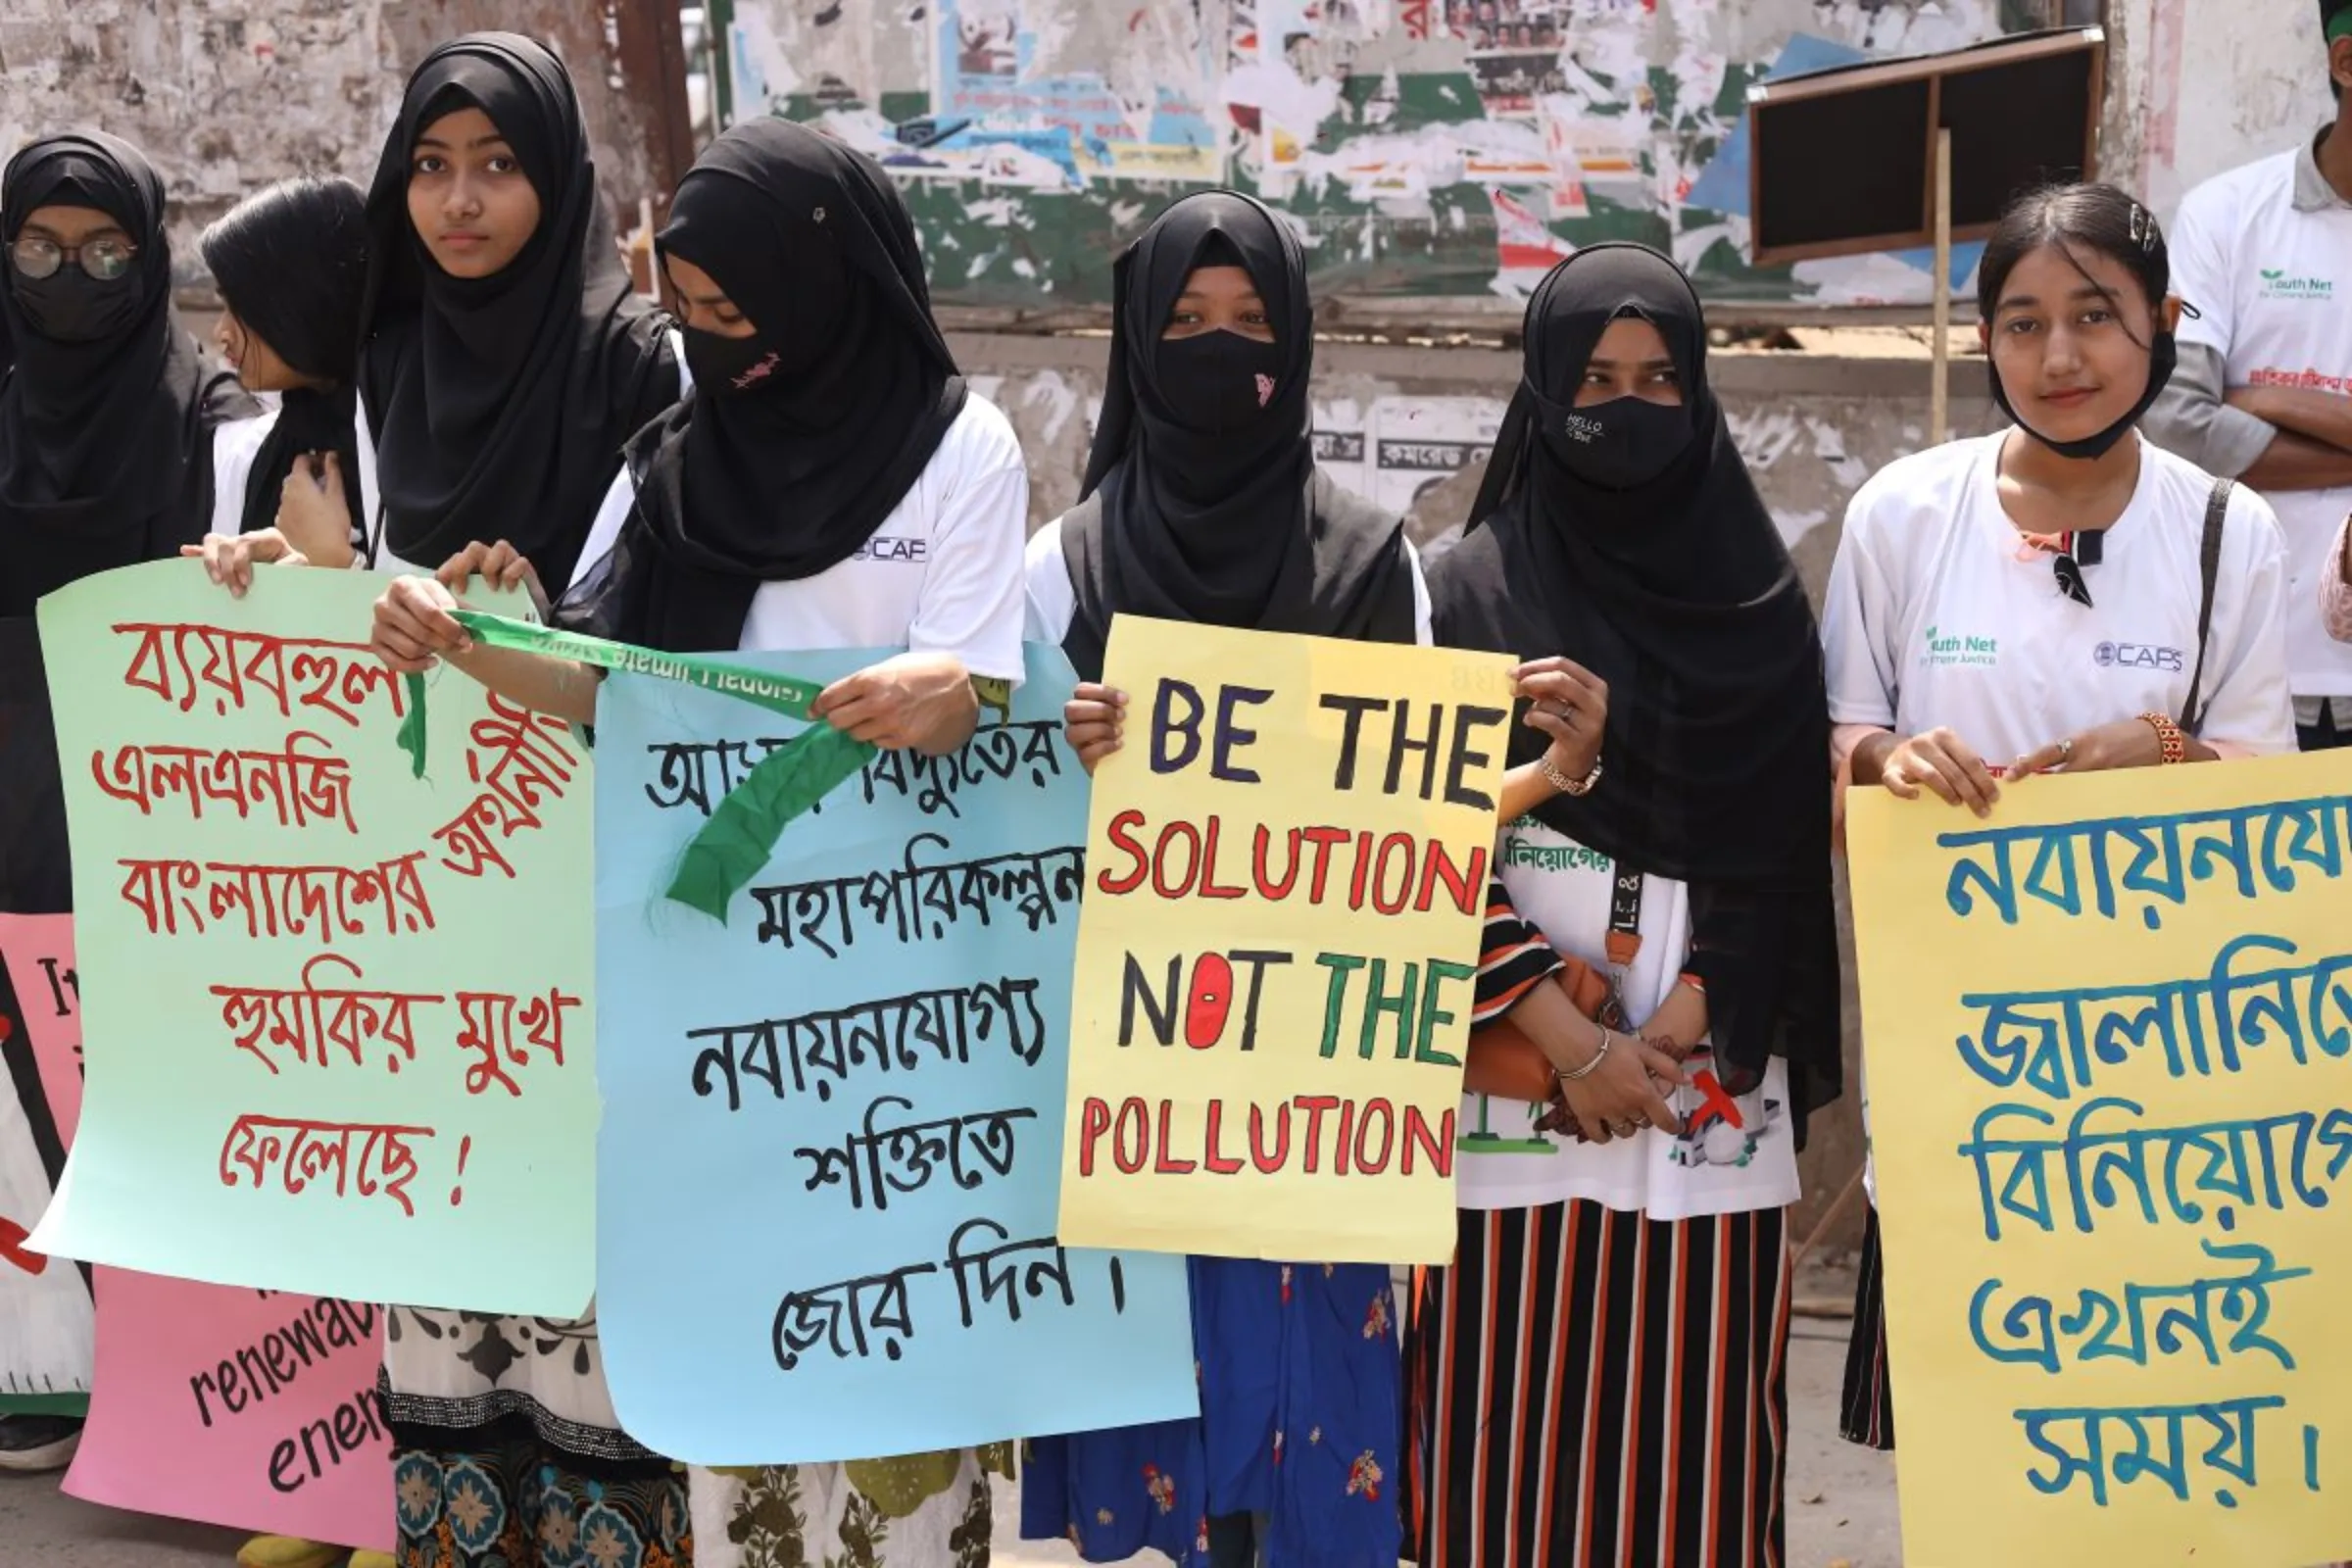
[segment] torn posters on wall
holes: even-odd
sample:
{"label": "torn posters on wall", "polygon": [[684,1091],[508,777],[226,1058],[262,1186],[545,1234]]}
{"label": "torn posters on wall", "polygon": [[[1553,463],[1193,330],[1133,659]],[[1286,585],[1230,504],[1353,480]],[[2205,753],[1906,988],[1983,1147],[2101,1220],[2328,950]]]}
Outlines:
{"label": "torn posters on wall", "polygon": [[1931,291],[1926,266],[1913,256],[1858,257],[1761,270],[1747,263],[1746,182],[1738,162],[1748,87],[1831,57],[1892,56],[1991,40],[2012,22],[1995,0],[1891,0],[1766,8],[1718,0],[1234,0],[1216,7],[1167,0],[1104,7],[1078,0],[959,0],[919,8],[848,0],[815,11],[780,0],[739,0],[732,115],[778,113],[810,120],[883,161],[905,184],[941,304],[1021,307],[1107,304],[1111,259],[1165,203],[1189,189],[1226,181],[1261,195],[1299,222],[1319,295],[1523,298],[1544,270],[1578,247],[1624,238],[1669,250],[1716,300],[1925,303]]}

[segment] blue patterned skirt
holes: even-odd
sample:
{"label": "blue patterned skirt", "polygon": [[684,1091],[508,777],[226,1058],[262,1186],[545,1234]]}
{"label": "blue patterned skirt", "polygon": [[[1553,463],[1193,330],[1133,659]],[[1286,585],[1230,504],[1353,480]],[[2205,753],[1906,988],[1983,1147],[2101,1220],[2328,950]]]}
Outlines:
{"label": "blue patterned skirt", "polygon": [[1401,1370],[1392,1280],[1386,1266],[1297,1264],[1198,1257],[1191,1260],[1195,1353],[1203,1412],[1200,1419],[1034,1440],[1024,1447],[1021,1529],[1025,1540],[1066,1539],[1090,1561],[1114,1561],[1149,1549],[1163,1552],[1182,1568],[1211,1568],[1211,1519],[1259,1516],[1257,1547],[1266,1568],[1396,1568],[1403,1535],[1396,1497]]}

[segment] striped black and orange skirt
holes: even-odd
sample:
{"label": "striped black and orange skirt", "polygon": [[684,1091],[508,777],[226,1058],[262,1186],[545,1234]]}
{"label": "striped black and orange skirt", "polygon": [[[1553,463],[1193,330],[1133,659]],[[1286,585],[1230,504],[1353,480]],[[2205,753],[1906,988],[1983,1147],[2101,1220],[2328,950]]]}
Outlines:
{"label": "striped black and orange skirt", "polygon": [[1841,1394],[1840,1434],[1846,1441],[1884,1451],[1893,1450],[1895,1444],[1886,1323],[1882,1244],[1878,1212],[1874,1202],[1868,1210],[1865,1235],[1858,1264],[1856,1296]]}
{"label": "striped black and orange skirt", "polygon": [[1546,1207],[1461,1213],[1455,1266],[1418,1270],[1407,1346],[1407,1547],[1424,1568],[1774,1568],[1785,1561],[1786,1377],[1791,1280],[1782,1209],[1668,1223],[1575,1200]]}

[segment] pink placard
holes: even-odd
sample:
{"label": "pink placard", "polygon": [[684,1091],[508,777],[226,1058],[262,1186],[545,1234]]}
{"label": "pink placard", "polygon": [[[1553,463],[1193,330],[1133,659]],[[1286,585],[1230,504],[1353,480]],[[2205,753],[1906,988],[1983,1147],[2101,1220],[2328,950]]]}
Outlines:
{"label": "pink placard", "polygon": [[0,957],[5,959],[19,1007],[26,1023],[37,1068],[61,1141],[70,1148],[77,1125],[82,1096],[81,1022],[71,914],[0,915]]}
{"label": "pink placard", "polygon": [[383,1312],[377,1307],[293,1295],[204,1285],[102,1267],[96,1271],[96,1373],[89,1419],[64,1491],[104,1505],[389,1552],[396,1537],[391,1446],[376,1385],[383,1349]]}

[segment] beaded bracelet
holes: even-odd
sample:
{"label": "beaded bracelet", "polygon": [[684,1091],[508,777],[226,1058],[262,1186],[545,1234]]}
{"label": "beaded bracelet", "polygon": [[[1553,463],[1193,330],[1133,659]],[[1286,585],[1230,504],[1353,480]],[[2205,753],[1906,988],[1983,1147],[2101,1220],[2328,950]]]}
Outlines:
{"label": "beaded bracelet", "polygon": [[2167,766],[2186,761],[2186,737],[2176,721],[2168,715],[2156,712],[2147,712],[2139,715],[2140,720],[2150,725],[2155,731],[2159,740],[2161,763]]}

